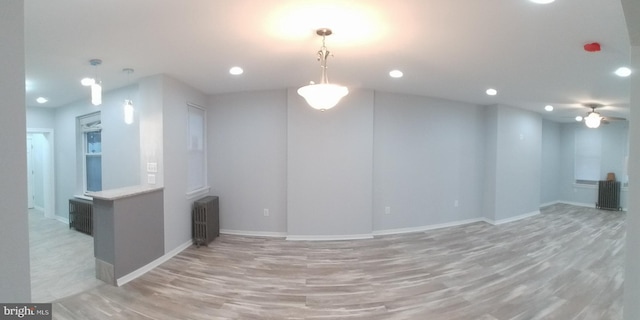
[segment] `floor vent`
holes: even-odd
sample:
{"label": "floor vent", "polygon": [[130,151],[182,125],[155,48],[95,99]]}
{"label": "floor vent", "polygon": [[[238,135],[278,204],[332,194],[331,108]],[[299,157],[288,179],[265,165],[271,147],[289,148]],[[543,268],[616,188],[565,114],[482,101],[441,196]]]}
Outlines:
{"label": "floor vent", "polygon": [[217,196],[208,196],[194,202],[192,211],[193,219],[192,229],[193,241],[198,247],[201,245],[208,245],[214,238],[219,236],[219,204]]}
{"label": "floor vent", "polygon": [[600,209],[613,210],[621,210],[620,203],[620,199],[621,185],[619,181],[601,180],[598,185],[598,201],[596,204],[596,208]]}

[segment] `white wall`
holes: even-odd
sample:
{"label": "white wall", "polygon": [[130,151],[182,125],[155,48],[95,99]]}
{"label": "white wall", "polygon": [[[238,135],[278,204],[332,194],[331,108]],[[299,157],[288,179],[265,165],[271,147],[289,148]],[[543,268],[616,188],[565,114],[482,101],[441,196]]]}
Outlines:
{"label": "white wall", "polygon": [[561,189],[560,185],[561,177],[561,152],[564,146],[561,143],[561,124],[547,120],[542,120],[542,140],[541,159],[542,163],[540,190],[541,197],[540,204],[549,204],[561,200]]}
{"label": "white wall", "polygon": [[330,236],[357,235],[370,235],[372,231],[373,111],[373,91],[365,90],[353,90],[333,109],[321,112],[309,107],[304,100],[291,88],[288,93],[287,144],[287,231],[291,237],[323,235]]}
{"label": "white wall", "polygon": [[[379,231],[384,230],[410,228],[481,218],[482,197],[484,170],[484,108],[468,104],[418,96],[375,92],[374,159],[373,229]],[[386,206],[390,208],[390,214],[385,213]]]}
{"label": "white wall", "polygon": [[31,302],[29,247],[27,205],[26,146],[26,121],[24,96],[25,88],[24,47],[24,3],[20,1],[0,1],[0,10],[0,65],[0,109],[0,145],[2,152],[0,159],[0,256],[0,302],[7,303]]}
{"label": "white wall", "polygon": [[[246,233],[286,234],[287,222],[287,187],[287,90],[282,90],[234,93],[211,96],[207,112],[208,120],[209,181],[212,186],[212,194],[219,196],[221,228],[229,231],[240,230]],[[264,209],[269,209],[269,216],[264,216]]]}

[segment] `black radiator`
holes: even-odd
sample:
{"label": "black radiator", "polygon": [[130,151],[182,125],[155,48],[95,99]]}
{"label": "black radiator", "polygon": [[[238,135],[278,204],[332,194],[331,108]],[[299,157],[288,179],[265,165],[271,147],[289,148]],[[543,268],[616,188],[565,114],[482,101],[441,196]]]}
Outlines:
{"label": "black radiator", "polygon": [[600,180],[598,186],[598,201],[596,204],[596,208],[600,209],[613,210],[621,210],[620,203],[621,185],[619,181],[606,180],[608,181]]}
{"label": "black radiator", "polygon": [[72,228],[80,232],[90,235],[92,235],[93,228],[92,213],[92,202],[87,200],[79,199],[69,199],[69,228]]}
{"label": "black radiator", "polygon": [[201,244],[208,245],[215,237],[219,236],[219,208],[218,197],[214,196],[208,196],[194,202],[192,213],[193,217],[192,231],[194,243],[199,247]]}

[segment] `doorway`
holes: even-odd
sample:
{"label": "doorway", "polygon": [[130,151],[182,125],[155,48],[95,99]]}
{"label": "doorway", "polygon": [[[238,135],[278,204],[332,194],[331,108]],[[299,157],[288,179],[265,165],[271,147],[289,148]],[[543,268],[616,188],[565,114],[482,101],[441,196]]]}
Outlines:
{"label": "doorway", "polygon": [[47,218],[55,218],[54,156],[54,134],[52,129],[34,129],[28,128],[27,133],[28,191],[29,195],[28,198],[29,208],[34,208],[42,211]]}

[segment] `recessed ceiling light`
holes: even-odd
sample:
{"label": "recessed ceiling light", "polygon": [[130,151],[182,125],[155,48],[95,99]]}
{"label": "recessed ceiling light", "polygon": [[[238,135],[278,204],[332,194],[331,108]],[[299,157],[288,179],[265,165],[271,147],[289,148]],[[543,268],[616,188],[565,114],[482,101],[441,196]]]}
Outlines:
{"label": "recessed ceiling light", "polygon": [[575,120],[579,122],[583,120],[583,117],[581,116],[577,116],[576,115]]}
{"label": "recessed ceiling light", "polygon": [[551,105],[547,105],[543,108],[547,111],[550,112],[554,110],[554,107]]}
{"label": "recessed ceiling light", "polygon": [[486,90],[486,94],[492,96],[498,95],[497,94],[497,90],[492,88],[490,88]]}
{"label": "recessed ceiling light", "polygon": [[35,100],[39,103],[42,104],[47,102],[48,100],[45,98],[43,97],[39,97]]}
{"label": "recessed ceiling light", "polygon": [[231,68],[230,67],[229,73],[233,75],[239,75],[243,74],[243,69],[241,67],[235,66]]}
{"label": "recessed ceiling light", "polygon": [[399,70],[396,69],[389,72],[389,76],[393,78],[399,78],[403,77],[403,72]]}
{"label": "recessed ceiling light", "polygon": [[615,74],[621,77],[626,77],[630,76],[632,72],[630,68],[626,67],[619,67],[615,72]]}
{"label": "recessed ceiling light", "polygon": [[95,84],[95,79],[91,78],[84,78],[81,80],[81,84],[84,86],[90,86],[94,84]]}
{"label": "recessed ceiling light", "polygon": [[556,0],[529,0],[532,2],[540,4],[548,4],[553,2]]}

